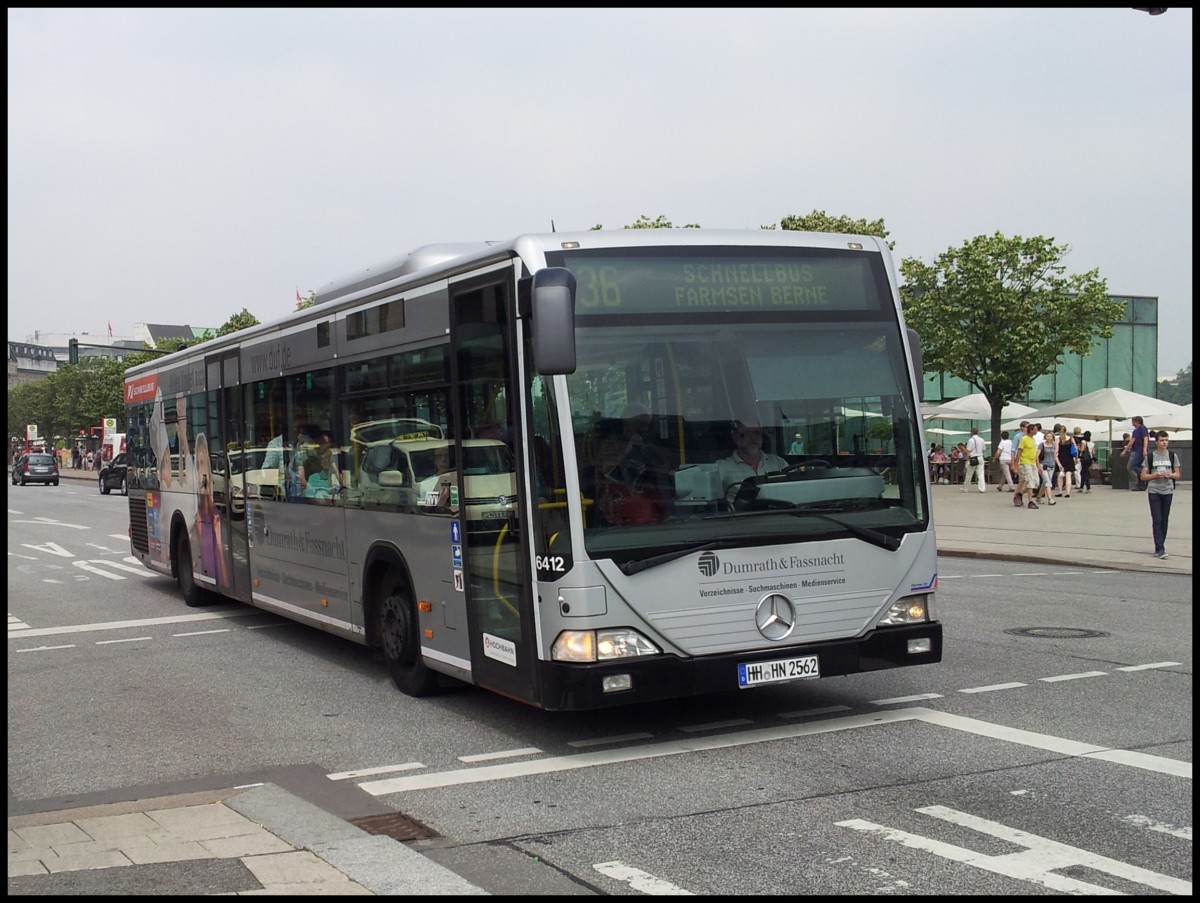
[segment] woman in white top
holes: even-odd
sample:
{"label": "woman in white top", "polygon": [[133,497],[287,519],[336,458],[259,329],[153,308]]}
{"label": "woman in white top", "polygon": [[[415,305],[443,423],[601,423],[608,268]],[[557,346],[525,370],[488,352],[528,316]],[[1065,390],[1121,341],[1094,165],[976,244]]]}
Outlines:
{"label": "woman in white top", "polygon": [[1011,465],[1013,454],[1013,444],[1008,431],[1002,431],[1001,440],[993,456],[993,463],[999,462],[1004,482],[998,484],[997,489],[1002,492],[1006,491],[1013,492],[1015,487],[1012,477]]}

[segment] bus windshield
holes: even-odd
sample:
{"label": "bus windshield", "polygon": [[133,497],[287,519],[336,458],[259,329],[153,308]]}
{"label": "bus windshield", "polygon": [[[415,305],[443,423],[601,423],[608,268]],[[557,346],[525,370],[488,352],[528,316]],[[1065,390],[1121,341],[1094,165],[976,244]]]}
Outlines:
{"label": "bus windshield", "polygon": [[927,527],[927,503],[912,461],[919,460],[919,415],[914,407],[897,320],[875,317],[859,322],[828,322],[792,317],[760,323],[716,324],[621,322],[578,328],[578,370],[568,380],[580,484],[584,500],[585,542],[590,557],[629,558],[652,548],[686,547],[718,540],[725,544],[804,541],[852,532],[855,526],[893,536]]}

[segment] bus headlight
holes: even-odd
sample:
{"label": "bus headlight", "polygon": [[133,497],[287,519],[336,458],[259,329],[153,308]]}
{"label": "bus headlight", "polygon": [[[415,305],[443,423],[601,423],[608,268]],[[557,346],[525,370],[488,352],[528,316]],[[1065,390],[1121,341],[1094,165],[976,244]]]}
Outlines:
{"label": "bus headlight", "polygon": [[660,654],[660,650],[644,637],[632,629],[619,628],[604,630],[570,630],[561,632],[552,646],[552,659],[556,661],[586,663]]}
{"label": "bus headlight", "polygon": [[879,621],[879,626],[893,626],[928,622],[930,620],[929,613],[929,596],[925,594],[904,597],[893,604],[883,618]]}

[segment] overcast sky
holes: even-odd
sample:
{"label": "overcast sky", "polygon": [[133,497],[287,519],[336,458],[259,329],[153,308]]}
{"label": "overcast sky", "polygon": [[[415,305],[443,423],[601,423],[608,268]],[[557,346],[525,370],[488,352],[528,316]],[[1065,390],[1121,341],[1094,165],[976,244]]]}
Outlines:
{"label": "overcast sky", "polygon": [[8,9],[8,338],[22,342],[36,331],[130,335],[138,322],[218,326],[243,308],[265,322],[294,310],[295,296],[424,244],[511,238],[521,233],[626,226],[642,215],[708,227],[754,228],[815,210],[885,222],[897,255],[925,260],[980,234],[1045,235],[1070,246],[1068,273],[1098,268],[1111,293],[1159,296],[1159,374],[1172,375],[1192,361],[1192,11],[1178,8],[1156,17],[1132,9],[720,10],[65,10]]}

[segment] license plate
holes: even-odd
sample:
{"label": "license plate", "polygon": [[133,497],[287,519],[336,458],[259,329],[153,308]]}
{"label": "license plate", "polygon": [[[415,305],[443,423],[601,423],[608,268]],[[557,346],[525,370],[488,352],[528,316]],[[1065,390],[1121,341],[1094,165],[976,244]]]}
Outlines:
{"label": "license plate", "polygon": [[818,656],[813,655],[779,660],[738,664],[738,682],[741,689],[767,684],[820,677]]}

